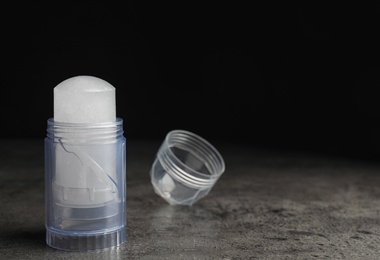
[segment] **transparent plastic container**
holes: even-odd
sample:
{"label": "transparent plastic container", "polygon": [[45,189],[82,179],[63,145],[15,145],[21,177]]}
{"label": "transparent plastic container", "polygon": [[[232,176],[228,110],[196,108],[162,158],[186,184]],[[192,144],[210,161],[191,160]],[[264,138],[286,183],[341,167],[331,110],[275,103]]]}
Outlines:
{"label": "transparent plastic container", "polygon": [[52,118],[48,120],[47,135],[45,139],[45,207],[46,241],[49,246],[58,249],[72,251],[88,251],[104,249],[120,245],[126,240],[126,140],[123,134],[123,119],[117,118],[116,122],[93,124],[74,124],[55,122]]}
{"label": "transparent plastic container", "polygon": [[173,130],[167,134],[165,139],[159,149],[150,172],[152,185],[156,193],[172,205],[192,205],[207,195],[225,170],[225,164],[221,155],[214,146],[200,136],[185,130]]}

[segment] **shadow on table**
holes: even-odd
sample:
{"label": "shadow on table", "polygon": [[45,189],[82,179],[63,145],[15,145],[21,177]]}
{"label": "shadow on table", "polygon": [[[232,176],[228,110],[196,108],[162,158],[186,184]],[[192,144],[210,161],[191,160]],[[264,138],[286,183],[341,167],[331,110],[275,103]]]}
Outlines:
{"label": "shadow on table", "polygon": [[1,234],[0,240],[1,242],[1,246],[0,248],[28,248],[29,251],[32,248],[39,250],[46,248],[45,235],[45,231],[43,228],[42,230],[28,231],[22,231],[8,232]]}

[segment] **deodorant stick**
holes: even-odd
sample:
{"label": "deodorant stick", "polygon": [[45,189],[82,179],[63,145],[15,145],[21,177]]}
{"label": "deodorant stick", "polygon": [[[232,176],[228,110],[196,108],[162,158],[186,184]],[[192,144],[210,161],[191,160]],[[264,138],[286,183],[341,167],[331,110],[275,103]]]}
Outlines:
{"label": "deodorant stick", "polygon": [[123,130],[123,120],[116,115],[115,88],[107,82],[99,78],[91,76],[75,76],[60,83],[54,89],[54,117],[47,120],[47,135],[45,139],[45,209],[46,241],[49,246],[57,249],[71,251],[87,251],[98,250],[117,246],[126,241],[126,141]]}

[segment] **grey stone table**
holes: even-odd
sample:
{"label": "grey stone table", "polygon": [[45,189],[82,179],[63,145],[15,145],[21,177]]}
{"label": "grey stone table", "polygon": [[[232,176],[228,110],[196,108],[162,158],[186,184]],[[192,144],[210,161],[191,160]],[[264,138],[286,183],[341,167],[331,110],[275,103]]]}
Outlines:
{"label": "grey stone table", "polygon": [[151,141],[127,140],[127,242],[120,247],[98,252],[75,253],[55,250],[45,245],[44,210],[44,167],[43,140],[0,140],[0,259],[319,259],[380,259],[380,163],[349,160],[304,153],[272,152],[231,144],[214,144],[223,155],[226,163],[226,171],[207,197],[190,207],[169,205],[154,193],[149,177],[149,170],[160,142]]}

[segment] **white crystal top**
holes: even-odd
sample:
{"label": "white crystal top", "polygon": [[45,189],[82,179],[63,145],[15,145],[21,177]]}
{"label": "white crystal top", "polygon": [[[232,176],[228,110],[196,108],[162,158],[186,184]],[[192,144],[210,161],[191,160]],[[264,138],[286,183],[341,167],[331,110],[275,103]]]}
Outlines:
{"label": "white crystal top", "polygon": [[60,83],[54,89],[54,121],[69,123],[95,123],[114,122],[116,119],[116,112],[115,89],[111,84],[99,78],[91,76],[74,76],[76,77],[69,78]]}

